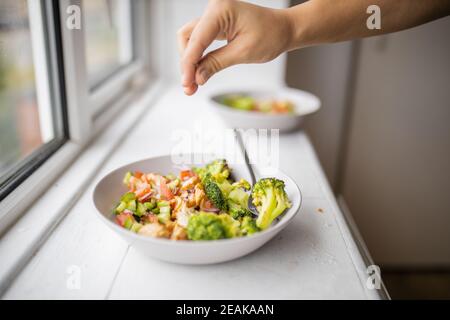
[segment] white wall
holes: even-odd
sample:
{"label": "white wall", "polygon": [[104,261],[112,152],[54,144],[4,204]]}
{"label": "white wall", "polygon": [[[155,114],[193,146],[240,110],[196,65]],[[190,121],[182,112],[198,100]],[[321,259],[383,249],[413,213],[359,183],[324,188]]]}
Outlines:
{"label": "white wall", "polygon": [[333,188],[336,189],[340,151],[345,114],[347,110],[347,93],[350,76],[350,69],[352,62],[352,42],[342,43],[313,47],[288,53],[286,82],[290,86],[309,91],[321,98],[322,106],[320,110],[306,119],[305,128],[310,137],[329,181]]}
{"label": "white wall", "polygon": [[351,123],[351,129],[343,189],[344,197],[376,262],[386,266],[419,267],[450,266],[450,40],[449,36],[450,18],[446,18],[406,31],[386,36],[364,40],[362,44],[355,89],[354,112]]}

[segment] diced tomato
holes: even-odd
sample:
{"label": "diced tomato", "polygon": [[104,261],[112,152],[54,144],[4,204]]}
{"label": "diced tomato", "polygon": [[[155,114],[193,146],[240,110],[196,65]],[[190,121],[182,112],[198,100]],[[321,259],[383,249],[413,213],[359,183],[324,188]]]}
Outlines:
{"label": "diced tomato", "polygon": [[125,223],[127,219],[133,219],[133,215],[130,213],[125,211],[120,214],[116,216],[116,221],[120,226],[124,227]]}
{"label": "diced tomato", "polygon": [[138,201],[143,203],[150,199],[152,195],[153,192],[150,188],[150,191],[138,198]]}
{"label": "diced tomato", "polygon": [[140,179],[141,181],[146,183],[149,184],[150,183],[148,179],[147,180],[147,175],[146,174],[142,174],[141,178]]}
{"label": "diced tomato", "polygon": [[189,178],[194,176],[195,175],[193,171],[191,170],[182,170],[180,173],[180,179],[183,181],[189,179]]}
{"label": "diced tomato", "polygon": [[134,174],[134,175],[137,179],[141,179],[141,178],[143,174],[143,173],[139,171],[135,171]]}
{"label": "diced tomato", "polygon": [[129,180],[129,185],[128,185],[131,192],[134,192],[136,189],[136,184],[139,180],[133,176],[131,176]]}
{"label": "diced tomato", "polygon": [[137,187],[137,191],[136,189],[135,193],[138,198],[151,191],[150,185],[148,183],[142,182],[138,182],[136,186]]}
{"label": "diced tomato", "polygon": [[171,200],[174,196],[173,194],[167,185],[165,180],[164,179],[160,179],[160,185],[159,183],[160,189],[160,194],[162,199],[165,200]]}

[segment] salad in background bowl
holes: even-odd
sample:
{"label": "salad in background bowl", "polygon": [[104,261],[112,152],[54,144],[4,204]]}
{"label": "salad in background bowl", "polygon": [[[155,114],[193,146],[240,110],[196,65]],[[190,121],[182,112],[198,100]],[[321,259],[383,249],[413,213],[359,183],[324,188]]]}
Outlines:
{"label": "salad in background bowl", "polygon": [[[248,173],[244,165],[234,165],[230,168],[224,159],[213,160],[187,168],[180,168],[172,163],[170,156],[162,156],[133,163],[115,170],[106,176],[97,184],[93,196],[95,205],[102,221],[143,253],[162,260],[179,263],[194,264],[202,264],[215,263],[234,259],[254,251],[268,241],[290,223],[300,207],[301,196],[297,186],[290,178],[281,172],[272,177],[261,177],[252,189],[246,180]],[[246,206],[250,192],[259,213],[257,217],[253,216]]]}
{"label": "salad in background bowl", "polygon": [[301,90],[289,88],[279,88],[275,89],[266,89],[228,90],[223,92],[215,93],[210,96],[210,102],[228,125],[234,128],[247,129],[278,129],[282,132],[290,131],[300,128],[305,116],[314,113],[319,109],[321,104],[319,99],[312,94]]}

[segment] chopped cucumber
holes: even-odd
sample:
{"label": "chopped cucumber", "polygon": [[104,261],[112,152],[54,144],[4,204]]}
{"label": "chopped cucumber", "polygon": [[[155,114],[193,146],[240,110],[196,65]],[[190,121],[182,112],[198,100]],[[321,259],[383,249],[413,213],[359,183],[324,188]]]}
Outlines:
{"label": "chopped cucumber", "polygon": [[147,210],[151,210],[155,208],[156,206],[156,202],[152,199],[154,201],[146,202],[145,201],[144,205],[146,209]]}
{"label": "chopped cucumber", "polygon": [[118,214],[124,211],[127,207],[127,203],[123,201],[121,201],[117,207],[116,206],[115,213]]}
{"label": "chopped cucumber", "polygon": [[125,185],[128,185],[129,181],[132,176],[132,173],[131,172],[127,172],[124,177],[123,182]]}
{"label": "chopped cucumber", "polygon": [[128,192],[126,193],[121,197],[121,201],[128,203],[129,202],[136,199],[136,195],[132,192]]}
{"label": "chopped cucumber", "polygon": [[136,200],[131,200],[133,201],[129,201],[128,204],[127,209],[131,211],[135,212],[137,208],[137,205]]}
{"label": "chopped cucumber", "polygon": [[158,216],[159,223],[160,222],[164,224],[167,223],[170,219],[171,211],[170,207],[161,207]]}
{"label": "chopped cucumber", "polygon": [[146,208],[143,203],[138,203],[137,206],[136,212],[135,214],[139,217],[140,217],[146,213]]}
{"label": "chopped cucumber", "polygon": [[156,207],[151,210],[153,212],[151,213],[158,214],[160,213],[160,208]]}
{"label": "chopped cucumber", "polygon": [[171,174],[166,175],[166,178],[170,180],[172,180],[176,179],[176,176],[174,174],[170,173]]}
{"label": "chopped cucumber", "polygon": [[136,233],[144,226],[140,223],[134,222],[136,223],[133,223],[130,230]]}
{"label": "chopped cucumber", "polygon": [[127,217],[124,223],[124,227],[127,229],[131,229],[132,226],[134,222],[132,218],[131,217]]}
{"label": "chopped cucumber", "polygon": [[157,205],[159,208],[164,207],[169,207],[170,203],[169,202],[165,200],[160,200],[162,201],[158,201],[157,204]]}

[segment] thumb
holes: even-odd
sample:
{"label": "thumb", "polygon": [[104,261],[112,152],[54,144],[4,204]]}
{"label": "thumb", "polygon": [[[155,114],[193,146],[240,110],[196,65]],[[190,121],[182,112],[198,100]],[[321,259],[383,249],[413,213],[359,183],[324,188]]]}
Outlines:
{"label": "thumb", "polygon": [[196,70],[195,79],[197,84],[202,85],[206,83],[214,74],[226,68],[241,62],[240,55],[237,47],[235,42],[230,42],[230,43],[216,50],[212,51],[202,58],[198,65]]}

